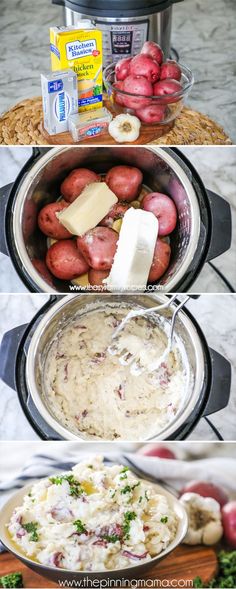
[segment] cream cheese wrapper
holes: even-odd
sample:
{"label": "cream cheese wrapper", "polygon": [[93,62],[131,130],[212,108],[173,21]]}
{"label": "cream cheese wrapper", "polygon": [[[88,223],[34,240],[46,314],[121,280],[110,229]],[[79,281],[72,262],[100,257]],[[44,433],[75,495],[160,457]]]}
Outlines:
{"label": "cream cheese wrapper", "polygon": [[97,226],[100,221],[106,216],[111,208],[118,200],[116,196],[109,188],[105,182],[95,182],[86,186],[80,195],[66,208],[62,211],[56,214],[56,215],[60,222],[71,234],[81,236],[89,230]]}
{"label": "cream cheese wrapper", "polygon": [[158,221],[154,214],[140,209],[130,208],[124,215],[117,248],[110,274],[104,282],[106,284],[109,291],[128,290],[145,290],[151,265],[153,260],[154,251],[158,233]]}

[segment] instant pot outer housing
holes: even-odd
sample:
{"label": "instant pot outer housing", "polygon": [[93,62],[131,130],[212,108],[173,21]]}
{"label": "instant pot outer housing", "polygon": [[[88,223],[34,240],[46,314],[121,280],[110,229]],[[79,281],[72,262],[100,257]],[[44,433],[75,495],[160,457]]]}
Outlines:
{"label": "instant pot outer housing", "polygon": [[[119,306],[125,303],[130,307],[152,307],[168,300],[166,295],[160,294],[156,295],[152,294],[132,295],[77,294],[65,296],[51,296],[46,304],[42,307],[29,324],[19,326],[8,332],[3,337],[0,349],[1,361],[0,376],[6,384],[17,391],[20,402],[27,418],[34,429],[42,439],[53,440],[77,440],[94,441],[98,439],[83,432],[74,433],[70,431],[55,417],[44,393],[43,382],[43,364],[45,350],[60,329],[78,313],[87,312],[87,305],[99,306],[107,309],[110,304]],[[155,436],[154,440],[164,440],[185,439],[192,431],[201,417],[209,415],[226,407],[229,400],[231,385],[231,366],[227,359],[217,352],[209,347],[199,326],[191,314],[186,309],[179,312],[175,327],[176,333],[184,346],[188,361],[189,385],[185,395],[185,400],[180,410],[167,427]],[[171,311],[165,311],[165,321],[170,321]]]}
{"label": "instant pot outer housing", "polygon": [[159,191],[169,194],[174,200],[178,213],[178,224],[170,239],[172,254],[169,268],[158,283],[157,290],[165,292],[187,292],[198,276],[205,262],[211,260],[227,250],[231,243],[231,214],[229,204],[221,197],[206,189],[201,179],[189,161],[176,149],[170,148],[131,146],[93,147],[68,146],[51,148],[34,148],[32,156],[23,168],[15,182],[0,189],[0,251],[9,255],[17,273],[28,289],[32,292],[64,293],[71,292],[71,283],[52,278],[52,283],[47,282],[34,267],[32,260],[45,258],[47,247],[47,238],[40,231],[37,225],[37,217],[40,210],[44,205],[57,199],[60,195],[60,184],[72,169],[79,167],[87,167],[104,174],[113,166],[122,164],[136,166],[143,171],[145,185],[152,191]]}
{"label": "instant pot outer housing", "polygon": [[67,26],[76,26],[81,19],[88,19],[92,20],[93,24],[103,32],[103,65],[106,66],[110,63],[124,57],[132,56],[140,52],[145,41],[149,40],[157,42],[162,48],[166,58],[170,56],[170,48],[172,17],[172,5],[184,0],[52,0],[52,4],[58,4],[64,7],[64,21]]}
{"label": "instant pot outer housing", "polygon": [[98,579],[102,580],[115,579],[140,578],[141,575],[155,566],[182,542],[187,532],[188,521],[186,512],[183,506],[176,497],[164,488],[155,483],[152,483],[156,491],[164,495],[178,518],[178,526],[176,536],[166,549],[146,563],[137,563],[130,567],[107,571],[95,572],[87,571],[81,572],[79,571],[75,572],[64,569],[60,569],[50,566],[46,566],[32,560],[24,555],[12,540],[7,530],[6,525],[8,523],[15,508],[21,504],[25,495],[29,492],[32,485],[28,485],[16,492],[4,505],[0,515],[0,539],[5,547],[27,566],[37,573],[59,584],[59,587],[63,583],[74,581],[93,581]]}

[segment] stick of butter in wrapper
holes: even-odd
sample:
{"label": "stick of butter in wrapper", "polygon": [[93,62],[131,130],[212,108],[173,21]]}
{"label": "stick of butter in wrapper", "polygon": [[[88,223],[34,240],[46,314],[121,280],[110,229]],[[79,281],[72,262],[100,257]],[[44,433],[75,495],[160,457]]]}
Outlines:
{"label": "stick of butter in wrapper", "polygon": [[52,73],[41,74],[42,96],[43,101],[44,127],[47,132],[51,135],[61,133],[68,130],[68,116],[78,112],[78,100],[77,77],[73,70],[68,69],[63,71]]}

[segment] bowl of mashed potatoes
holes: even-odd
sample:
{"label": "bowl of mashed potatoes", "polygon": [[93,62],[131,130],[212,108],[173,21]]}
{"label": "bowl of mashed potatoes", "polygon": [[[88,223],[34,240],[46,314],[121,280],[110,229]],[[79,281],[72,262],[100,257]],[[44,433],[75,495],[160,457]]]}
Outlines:
{"label": "bowl of mashed potatoes", "polygon": [[57,582],[64,580],[80,579],[86,575],[91,578],[109,578],[139,574],[156,564],[177,546],[183,539],[187,530],[187,517],[184,509],[174,496],[159,485],[137,477],[128,466],[120,464],[105,464],[102,456],[92,456],[73,467],[70,472],[55,474],[25,487],[19,491],[5,504],[1,514],[1,542],[18,558],[38,573]]}

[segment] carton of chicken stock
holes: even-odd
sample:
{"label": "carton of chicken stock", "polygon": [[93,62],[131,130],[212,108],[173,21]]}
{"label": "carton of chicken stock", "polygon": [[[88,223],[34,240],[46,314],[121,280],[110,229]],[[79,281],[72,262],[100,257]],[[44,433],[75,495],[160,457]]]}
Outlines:
{"label": "carton of chicken stock", "polygon": [[68,27],[54,27],[50,28],[50,37],[51,63],[53,71],[71,69],[77,74],[79,99],[78,100],[79,112],[93,110],[102,106],[102,32],[94,27],[89,21],[81,21],[79,25]]}

